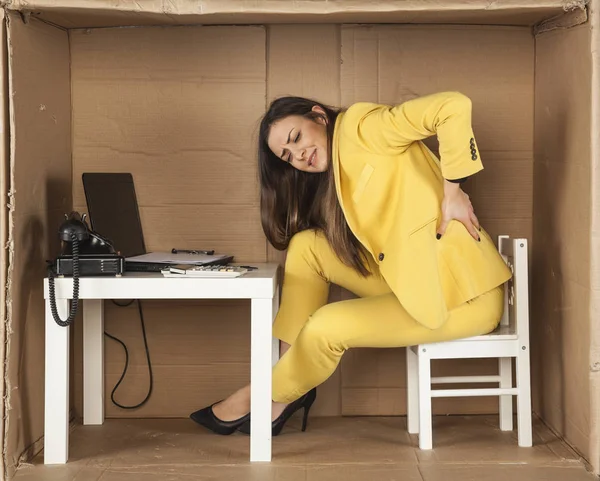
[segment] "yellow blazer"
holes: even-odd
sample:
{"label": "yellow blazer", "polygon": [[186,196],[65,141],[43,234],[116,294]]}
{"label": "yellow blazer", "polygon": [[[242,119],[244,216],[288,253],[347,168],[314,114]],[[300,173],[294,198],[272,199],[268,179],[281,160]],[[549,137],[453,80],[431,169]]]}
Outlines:
{"label": "yellow blazer", "polygon": [[[443,92],[418,98],[393,107],[365,102],[354,104],[337,117],[332,145],[332,159],[338,198],[350,228],[358,239],[373,256],[383,277],[408,313],[423,325],[431,329],[439,328],[447,319],[450,310],[502,284],[511,277],[511,273],[501,257],[493,241],[482,228],[480,242],[472,238],[462,223],[453,220],[440,240],[436,240],[436,230],[440,220],[444,178],[450,180],[467,177],[483,169],[471,122],[471,100],[458,92]],[[421,139],[438,134],[440,160],[425,146]]]}

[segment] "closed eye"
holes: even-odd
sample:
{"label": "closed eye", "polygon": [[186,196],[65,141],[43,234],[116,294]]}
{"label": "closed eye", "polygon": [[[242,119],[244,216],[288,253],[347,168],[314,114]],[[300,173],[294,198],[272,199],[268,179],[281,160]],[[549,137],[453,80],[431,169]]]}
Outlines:
{"label": "closed eye", "polygon": [[[285,149],[282,153],[280,158],[284,161],[289,163],[291,160],[291,153],[286,150]],[[287,156],[286,158],[286,154],[288,154]]]}
{"label": "closed eye", "polygon": [[[298,133],[294,139],[293,142],[296,143],[298,142],[301,136],[301,134],[299,131]],[[291,153],[290,153],[287,158],[287,162],[290,163],[291,163],[292,158]]]}
{"label": "closed eye", "polygon": [[[284,149],[281,156],[282,160],[286,161],[286,162],[290,163],[292,159],[291,153]],[[299,131],[293,140],[294,143],[296,143],[300,140],[301,136],[301,132]],[[286,158],[285,156],[287,152],[288,154]]]}

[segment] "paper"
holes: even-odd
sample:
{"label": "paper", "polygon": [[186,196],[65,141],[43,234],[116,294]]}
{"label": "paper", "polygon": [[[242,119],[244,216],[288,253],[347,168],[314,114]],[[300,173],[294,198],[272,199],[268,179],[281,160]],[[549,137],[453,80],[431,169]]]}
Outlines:
{"label": "paper", "polygon": [[152,252],[145,254],[126,258],[126,262],[137,262],[173,264],[191,264],[202,265],[220,261],[231,256],[223,255],[216,255],[196,254],[180,253],[176,254],[168,252]]}

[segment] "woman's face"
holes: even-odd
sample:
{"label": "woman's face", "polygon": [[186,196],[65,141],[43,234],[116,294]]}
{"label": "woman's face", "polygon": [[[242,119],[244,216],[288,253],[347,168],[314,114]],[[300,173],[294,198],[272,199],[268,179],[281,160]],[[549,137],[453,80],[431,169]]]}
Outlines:
{"label": "woman's face", "polygon": [[[320,118],[315,121],[304,117],[294,115],[282,119],[274,123],[271,127],[267,142],[272,152],[283,161],[288,163],[298,170],[311,173],[323,172],[327,170],[328,162],[328,153],[327,128],[325,120]],[[323,110],[316,106],[312,110],[324,114]]]}

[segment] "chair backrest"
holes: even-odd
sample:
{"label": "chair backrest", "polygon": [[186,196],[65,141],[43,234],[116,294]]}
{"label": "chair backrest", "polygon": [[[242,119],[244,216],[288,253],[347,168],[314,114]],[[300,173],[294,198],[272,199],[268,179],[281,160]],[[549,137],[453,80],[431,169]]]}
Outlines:
{"label": "chair backrest", "polygon": [[512,278],[505,284],[505,307],[501,325],[510,325],[518,335],[524,347],[528,348],[529,342],[529,280],[528,257],[528,246],[527,239],[521,238],[511,238],[510,236],[500,235],[498,239],[499,252],[513,273]]}

